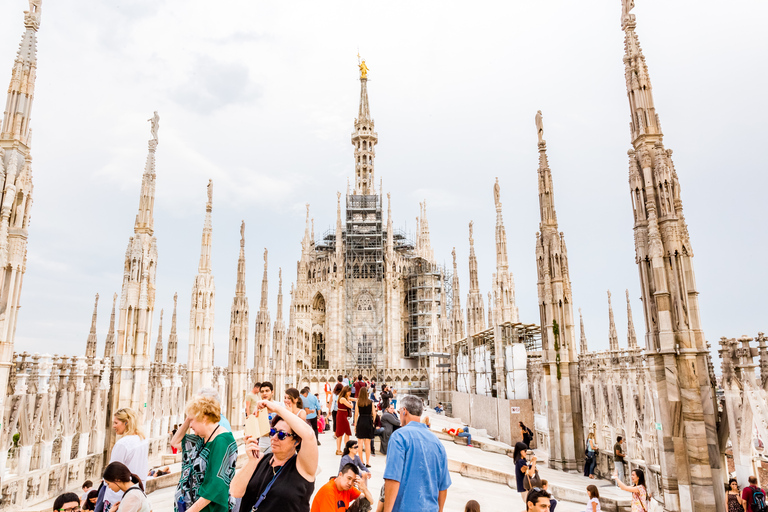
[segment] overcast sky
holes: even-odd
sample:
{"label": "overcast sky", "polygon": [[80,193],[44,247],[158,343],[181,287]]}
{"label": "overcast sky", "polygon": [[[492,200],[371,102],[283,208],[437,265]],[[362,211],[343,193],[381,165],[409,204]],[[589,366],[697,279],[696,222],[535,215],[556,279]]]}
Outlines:
{"label": "overcast sky", "polygon": [[[284,268],[285,316],[304,229],[305,203],[310,203],[318,237],[335,224],[336,191],[344,191],[354,168],[350,136],[359,101],[357,49],[369,65],[369,98],[379,138],[374,175],[392,195],[394,225],[413,231],[420,201],[426,199],[435,258],[450,265],[452,246],[458,253],[463,307],[468,289],[468,222],[473,219],[481,287],[487,295],[495,266],[493,184],[498,175],[521,321],[538,324],[534,238],[539,224],[535,111],[542,109],[559,221],[567,241],[575,307],[582,308],[590,349],[608,348],[607,289],[612,290],[620,344],[626,346],[625,290],[629,288],[639,340],[645,334],[634,248],[626,153],[630,145],[619,0],[354,2],[322,1],[277,2],[178,0],[44,0],[38,46],[38,74],[33,116],[34,205],[15,351],[84,354],[95,293],[101,294],[98,329],[100,355],[108,327],[112,293],[120,291],[126,245],[133,231],[152,111],[160,111],[155,227],[159,253],[153,351],[161,307],[165,309],[164,335],[168,336],[174,291],[179,293],[179,356],[186,361],[191,287],[197,268],[208,178],[214,180],[213,265],[216,284],[215,363],[226,364],[230,309],[235,287],[240,219],[246,220],[247,284],[253,325],[258,307],[264,246],[270,250],[269,301],[275,319],[278,267]],[[691,238],[705,334],[717,349],[717,339],[766,331],[766,187],[766,97],[768,40],[764,27],[768,3],[756,0],[636,0],[637,29],[648,64],[667,149],[673,149]],[[0,84],[7,80],[23,29],[24,0],[0,2]]]}

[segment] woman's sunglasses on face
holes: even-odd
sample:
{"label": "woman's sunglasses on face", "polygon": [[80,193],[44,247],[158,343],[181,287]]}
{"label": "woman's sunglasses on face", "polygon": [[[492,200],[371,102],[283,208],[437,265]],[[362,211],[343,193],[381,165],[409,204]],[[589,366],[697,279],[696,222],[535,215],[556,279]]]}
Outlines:
{"label": "woman's sunglasses on face", "polygon": [[277,436],[277,439],[281,441],[286,439],[288,437],[296,438],[296,434],[286,432],[281,430],[277,430],[273,428],[274,429],[270,429],[269,435],[270,437]]}

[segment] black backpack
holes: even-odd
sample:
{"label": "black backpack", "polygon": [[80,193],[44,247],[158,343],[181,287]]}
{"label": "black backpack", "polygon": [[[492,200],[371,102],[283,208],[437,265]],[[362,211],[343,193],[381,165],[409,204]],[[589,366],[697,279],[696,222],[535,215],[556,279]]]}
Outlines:
{"label": "black backpack", "polygon": [[766,496],[765,491],[761,488],[757,487],[753,489],[752,498],[751,510],[754,512],[768,512],[768,507],[766,504]]}

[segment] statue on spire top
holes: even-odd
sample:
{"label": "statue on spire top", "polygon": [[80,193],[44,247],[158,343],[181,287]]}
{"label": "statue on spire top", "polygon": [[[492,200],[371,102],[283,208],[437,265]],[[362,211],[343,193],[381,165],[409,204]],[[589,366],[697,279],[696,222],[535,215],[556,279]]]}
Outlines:
{"label": "statue on spire top", "polygon": [[369,69],[366,64],[364,59],[360,61],[359,60],[360,78],[363,79],[367,79],[367,73]]}
{"label": "statue on spire top", "polygon": [[500,207],[501,206],[500,197],[500,187],[498,177],[496,177],[496,181],[493,190],[494,196],[494,200],[496,207]]}
{"label": "statue on spire top", "polygon": [[154,116],[147,121],[151,123],[151,132],[153,140],[157,141],[158,137],[159,121],[160,119],[157,111],[154,111]]}
{"label": "statue on spire top", "polygon": [[537,126],[538,142],[540,143],[544,142],[543,135],[544,131],[542,113],[540,109],[536,114],[535,118],[536,128]]}

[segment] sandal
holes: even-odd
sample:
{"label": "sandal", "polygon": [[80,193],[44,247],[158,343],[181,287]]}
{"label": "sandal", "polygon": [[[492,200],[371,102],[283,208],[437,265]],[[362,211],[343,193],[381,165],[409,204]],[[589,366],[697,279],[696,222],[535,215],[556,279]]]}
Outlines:
{"label": "sandal", "polygon": [[343,452],[341,450],[337,450],[336,453],[337,457],[339,455],[343,455]]}

